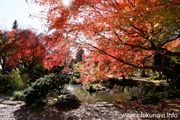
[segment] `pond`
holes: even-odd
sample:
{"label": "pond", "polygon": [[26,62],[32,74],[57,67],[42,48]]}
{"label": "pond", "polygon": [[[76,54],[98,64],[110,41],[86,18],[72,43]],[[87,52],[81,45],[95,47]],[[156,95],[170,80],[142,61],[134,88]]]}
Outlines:
{"label": "pond", "polygon": [[86,90],[80,85],[67,84],[67,86],[66,84],[64,90],[69,92],[75,95],[79,98],[80,101],[87,103],[105,102],[110,102],[121,101],[125,101],[130,98],[130,97],[129,93],[127,93],[116,91],[116,92],[112,90],[108,90],[95,92],[92,93]]}

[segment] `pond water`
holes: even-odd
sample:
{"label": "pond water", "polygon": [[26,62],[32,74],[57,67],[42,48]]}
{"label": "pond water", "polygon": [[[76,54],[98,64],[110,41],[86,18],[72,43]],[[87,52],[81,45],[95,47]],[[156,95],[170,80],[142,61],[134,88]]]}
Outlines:
{"label": "pond water", "polygon": [[69,84],[65,85],[65,86],[64,90],[69,92],[75,95],[79,98],[80,101],[87,103],[105,102],[123,101],[125,101],[130,98],[130,97],[129,93],[120,92],[116,91],[116,92],[112,90],[100,91],[91,93],[91,92],[85,90],[81,85],[76,85]]}

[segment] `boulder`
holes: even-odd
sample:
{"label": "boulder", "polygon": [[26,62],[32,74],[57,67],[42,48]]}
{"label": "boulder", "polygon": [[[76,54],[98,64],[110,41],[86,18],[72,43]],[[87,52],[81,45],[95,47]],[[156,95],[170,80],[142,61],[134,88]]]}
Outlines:
{"label": "boulder", "polygon": [[81,102],[75,95],[69,94],[65,94],[67,95],[63,95],[59,96],[59,97],[56,103],[55,104],[56,108],[60,109],[63,108],[67,109],[72,108],[78,108],[80,106]]}

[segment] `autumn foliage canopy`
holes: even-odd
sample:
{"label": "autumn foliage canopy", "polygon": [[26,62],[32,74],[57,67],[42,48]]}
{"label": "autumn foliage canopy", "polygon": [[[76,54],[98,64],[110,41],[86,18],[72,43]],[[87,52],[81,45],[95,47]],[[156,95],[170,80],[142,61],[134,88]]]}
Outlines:
{"label": "autumn foliage canopy", "polygon": [[[94,79],[106,79],[111,74],[118,76],[129,74],[137,68],[142,69],[147,69],[158,70],[165,74],[169,73],[179,80],[179,73],[173,71],[175,70],[167,67],[168,61],[171,61],[175,57],[179,58],[180,54],[178,50],[180,43],[180,17],[179,19],[180,11],[180,0],[70,0],[69,6],[63,5],[63,0],[27,0],[28,3],[31,2],[41,5],[47,6],[48,10],[48,14],[47,18],[49,30],[54,32],[50,35],[54,41],[62,42],[61,49],[70,47],[80,45],[90,51],[86,55],[86,59],[82,69],[83,82]],[[154,58],[157,54],[160,55],[161,63],[155,65],[153,64]]]}

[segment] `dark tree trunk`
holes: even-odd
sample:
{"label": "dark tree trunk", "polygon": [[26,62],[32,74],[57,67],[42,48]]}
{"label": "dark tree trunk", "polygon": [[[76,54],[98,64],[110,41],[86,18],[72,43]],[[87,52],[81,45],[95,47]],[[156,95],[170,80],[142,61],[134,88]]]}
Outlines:
{"label": "dark tree trunk", "polygon": [[141,75],[141,77],[147,77],[147,74],[146,74],[144,69],[143,68]]}

